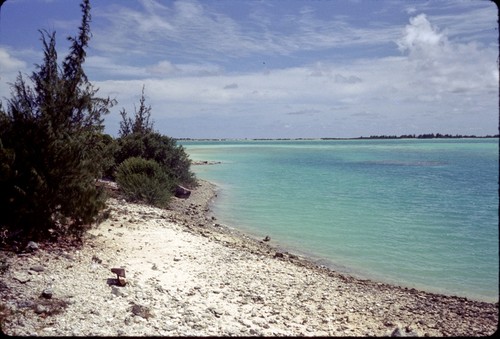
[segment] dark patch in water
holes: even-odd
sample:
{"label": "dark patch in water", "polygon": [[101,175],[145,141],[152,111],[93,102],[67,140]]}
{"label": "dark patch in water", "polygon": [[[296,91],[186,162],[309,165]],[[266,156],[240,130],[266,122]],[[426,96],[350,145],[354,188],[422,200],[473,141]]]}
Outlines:
{"label": "dark patch in water", "polygon": [[407,161],[387,160],[382,160],[378,161],[367,161],[363,163],[370,164],[381,165],[402,166],[441,166],[446,165],[446,163],[437,161]]}

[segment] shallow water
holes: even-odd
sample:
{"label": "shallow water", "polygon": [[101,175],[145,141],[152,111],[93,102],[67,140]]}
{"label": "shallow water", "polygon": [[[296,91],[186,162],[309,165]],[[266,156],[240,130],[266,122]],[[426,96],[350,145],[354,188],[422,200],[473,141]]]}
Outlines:
{"label": "shallow water", "polygon": [[221,222],[237,228],[260,238],[269,235],[274,243],[310,256],[321,263],[358,276],[439,293],[458,295],[485,301],[498,301],[499,250],[498,231],[498,139],[444,139],[422,140],[398,140],[260,141],[181,142],[193,160],[207,160],[222,161],[219,165],[192,166],[198,177],[216,183],[221,189],[214,211]]}

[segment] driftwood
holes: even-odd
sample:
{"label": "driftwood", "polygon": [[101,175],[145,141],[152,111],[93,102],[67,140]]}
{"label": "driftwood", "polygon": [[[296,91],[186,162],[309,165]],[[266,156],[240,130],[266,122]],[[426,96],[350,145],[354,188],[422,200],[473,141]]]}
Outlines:
{"label": "driftwood", "polygon": [[112,267],[111,272],[117,274],[117,278],[116,280],[118,285],[123,286],[125,286],[126,285],[125,270],[124,268],[113,268]]}

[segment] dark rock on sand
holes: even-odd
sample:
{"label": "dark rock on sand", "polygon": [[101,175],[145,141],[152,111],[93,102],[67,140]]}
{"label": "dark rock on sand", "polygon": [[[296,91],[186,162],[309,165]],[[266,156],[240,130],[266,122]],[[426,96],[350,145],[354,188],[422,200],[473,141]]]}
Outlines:
{"label": "dark rock on sand", "polygon": [[177,185],[175,189],[175,197],[183,199],[186,199],[190,197],[191,193],[191,191],[184,187],[179,185]]}

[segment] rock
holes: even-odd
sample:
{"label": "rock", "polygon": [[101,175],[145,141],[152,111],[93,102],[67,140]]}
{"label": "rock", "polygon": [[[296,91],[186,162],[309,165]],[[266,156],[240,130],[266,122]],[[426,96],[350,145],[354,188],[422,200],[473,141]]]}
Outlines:
{"label": "rock", "polygon": [[33,241],[29,241],[25,249],[29,252],[33,252],[39,249],[39,245],[35,242]]}
{"label": "rock", "polygon": [[102,263],[102,259],[101,259],[95,255],[92,256],[92,261],[98,264],[101,264]]}
{"label": "rock", "polygon": [[216,307],[209,307],[209,309],[208,309],[216,318],[220,318],[224,313],[224,310]]}
{"label": "rock", "polygon": [[17,302],[17,306],[20,308],[31,308],[36,304],[33,301],[29,300],[21,300]]}
{"label": "rock", "polygon": [[51,299],[53,295],[53,290],[51,288],[47,288],[43,290],[41,296],[47,299]]}
{"label": "rock", "polygon": [[284,254],[280,252],[276,252],[274,256],[274,258],[283,258],[284,256]]}
{"label": "rock", "polygon": [[134,323],[138,324],[140,323],[144,323],[146,320],[143,318],[139,316],[133,318]]}
{"label": "rock", "polygon": [[400,337],[404,336],[404,335],[400,328],[398,327],[397,327],[392,331],[391,336],[392,337]]}
{"label": "rock", "polygon": [[40,304],[37,304],[35,308],[34,307],[34,312],[38,314],[40,314],[48,312],[48,308]]}
{"label": "rock", "polygon": [[121,289],[115,286],[112,286],[111,293],[116,296],[118,297],[120,296],[124,296],[124,294],[121,290]]}
{"label": "rock", "polygon": [[42,272],[46,269],[44,267],[40,265],[38,265],[30,267],[31,272],[32,271],[38,272]]}
{"label": "rock", "polygon": [[136,316],[135,318],[141,317],[142,318],[147,319],[153,316],[153,315],[149,307],[144,306],[136,304],[134,304],[131,309],[131,312]]}
{"label": "rock", "polygon": [[178,328],[178,326],[172,323],[166,323],[163,325],[163,329],[168,332],[176,331]]}
{"label": "rock", "polygon": [[183,199],[186,199],[190,197],[191,191],[184,187],[179,185],[177,185],[175,189],[175,197]]}
{"label": "rock", "polygon": [[14,279],[23,284],[31,280],[31,278],[27,275],[22,273],[18,273],[14,275],[13,278]]}
{"label": "rock", "polygon": [[397,325],[393,331],[392,331],[390,336],[393,337],[418,337],[419,335],[411,326],[407,326],[403,329],[401,326]]}

